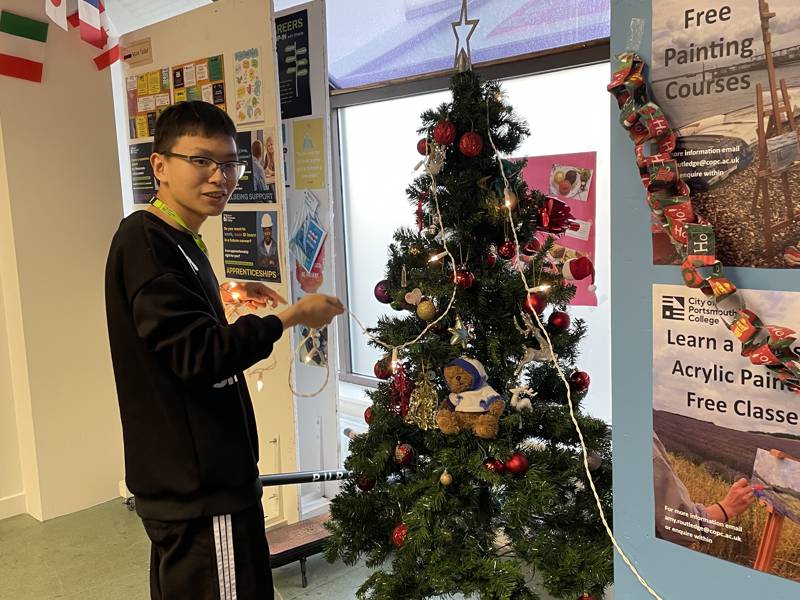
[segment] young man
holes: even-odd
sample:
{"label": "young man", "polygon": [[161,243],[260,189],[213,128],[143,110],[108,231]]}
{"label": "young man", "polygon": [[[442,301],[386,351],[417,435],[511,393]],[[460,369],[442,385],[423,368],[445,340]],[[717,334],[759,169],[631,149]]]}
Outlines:
{"label": "young man", "polygon": [[[312,294],[276,315],[261,317],[249,314],[228,325],[217,284],[199,230],[206,217],[220,215],[244,170],[237,156],[234,125],[225,112],[204,102],[184,102],[167,109],[158,120],[151,163],[161,188],[147,210],[135,212],[122,221],[112,241],[106,268],[106,298],[108,329],[123,430],[127,485],[136,498],[136,508],[152,543],[150,583],[153,600],[216,600],[273,598],[273,592],[257,468],[258,444],[254,412],[242,371],[268,356],[284,330],[298,324],[321,328],[344,310],[336,298]],[[258,305],[286,303],[282,297],[262,284],[242,284],[243,301]]]}

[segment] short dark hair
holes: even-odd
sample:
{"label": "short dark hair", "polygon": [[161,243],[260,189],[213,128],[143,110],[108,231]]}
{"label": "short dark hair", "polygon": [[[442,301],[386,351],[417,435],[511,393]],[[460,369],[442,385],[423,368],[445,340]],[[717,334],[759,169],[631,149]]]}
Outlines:
{"label": "short dark hair", "polygon": [[203,101],[182,101],[168,108],[157,118],[153,147],[153,152],[161,153],[171,151],[180,137],[190,135],[195,135],[205,137],[228,136],[236,140],[236,129],[234,123],[226,112],[214,105]]}

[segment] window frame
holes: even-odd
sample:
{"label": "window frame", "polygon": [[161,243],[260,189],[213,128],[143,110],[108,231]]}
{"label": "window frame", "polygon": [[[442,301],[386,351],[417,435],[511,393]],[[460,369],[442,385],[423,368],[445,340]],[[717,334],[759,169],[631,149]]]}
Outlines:
{"label": "window frame", "polygon": [[[336,290],[345,305],[349,307],[348,266],[345,236],[342,164],[341,110],[348,107],[447,90],[452,71],[448,70],[375,84],[361,87],[330,91],[331,122],[332,176],[332,203],[334,211],[334,265]],[[610,38],[604,38],[588,42],[516,57],[476,64],[472,67],[487,79],[508,79],[528,76],[608,62],[611,57]],[[338,380],[369,388],[377,388],[378,379],[353,372],[352,352],[349,319],[337,319]]]}

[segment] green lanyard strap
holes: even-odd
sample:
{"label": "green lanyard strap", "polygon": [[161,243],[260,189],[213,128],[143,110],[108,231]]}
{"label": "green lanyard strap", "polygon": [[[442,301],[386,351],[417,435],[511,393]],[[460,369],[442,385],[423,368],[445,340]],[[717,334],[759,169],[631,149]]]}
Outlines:
{"label": "green lanyard strap", "polygon": [[158,198],[154,196],[149,203],[168,217],[186,232],[191,235],[196,245],[202,250],[204,254],[208,255],[208,250],[206,245],[201,236],[189,228],[181,216],[174,210]]}

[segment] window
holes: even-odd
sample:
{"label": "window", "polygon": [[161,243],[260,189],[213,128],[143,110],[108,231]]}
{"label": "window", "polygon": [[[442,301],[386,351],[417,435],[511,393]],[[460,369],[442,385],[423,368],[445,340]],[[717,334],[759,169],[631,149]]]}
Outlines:
{"label": "window", "polygon": [[[450,69],[453,65],[455,38],[450,24],[460,18],[461,0],[335,0],[326,2],[328,59],[330,82],[334,88],[350,88]],[[470,40],[473,64],[498,60],[602,39],[610,36],[610,0],[469,0],[468,5],[468,18],[481,20]],[[297,5],[300,0],[275,0],[275,11]],[[358,15],[358,34],[353,36],[353,15]]]}
{"label": "window", "polygon": [[[373,287],[382,277],[393,232],[400,226],[415,226],[415,212],[403,192],[414,177],[413,169],[419,157],[415,150],[420,112],[449,99],[449,92],[436,92],[405,98],[348,107],[339,110],[339,126],[342,187],[345,264],[336,264],[346,272],[346,293],[351,310],[369,327],[375,324],[380,314],[394,311],[374,300]],[[610,161],[608,117],[609,98],[605,88],[610,75],[609,62],[510,79],[503,86],[508,100],[519,114],[527,119],[532,134],[517,151],[517,157],[589,151],[597,151],[596,191],[597,208],[596,223],[597,307],[572,307],[571,314],[586,321],[590,332],[582,345],[581,368],[591,373],[592,385],[584,405],[589,413],[610,422],[610,294],[609,262],[610,258]],[[373,365],[382,353],[367,345],[367,339],[351,318],[349,328],[350,345],[343,364],[351,367],[342,376],[351,380],[372,376]]]}

